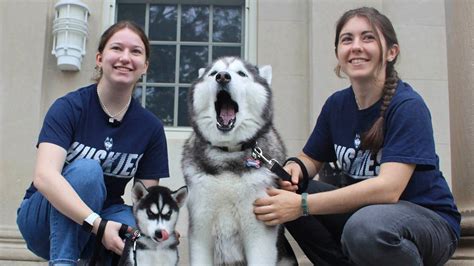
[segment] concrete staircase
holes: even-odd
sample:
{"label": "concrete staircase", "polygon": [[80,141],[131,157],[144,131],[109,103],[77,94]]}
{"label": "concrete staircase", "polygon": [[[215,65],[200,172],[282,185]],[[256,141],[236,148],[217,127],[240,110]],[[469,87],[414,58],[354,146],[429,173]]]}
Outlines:
{"label": "concrete staircase", "polygon": [[[7,258],[0,255],[0,266],[47,266],[48,263],[32,254],[32,253],[26,250],[26,245],[22,244],[23,249],[22,253],[22,257],[19,257],[16,259],[12,258]],[[188,247],[188,241],[187,237],[181,237],[179,247],[180,261],[179,265],[184,266],[189,265],[188,260],[189,260]],[[297,245],[295,241],[289,237],[289,241],[293,248],[296,254],[298,261],[299,265],[304,266],[308,266],[313,265],[306,257]],[[23,260],[18,259],[19,258]]]}

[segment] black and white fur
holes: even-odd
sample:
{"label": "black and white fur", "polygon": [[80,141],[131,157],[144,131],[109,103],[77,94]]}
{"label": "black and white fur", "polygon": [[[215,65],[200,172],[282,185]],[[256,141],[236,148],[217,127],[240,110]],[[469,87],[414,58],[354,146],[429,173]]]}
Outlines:
{"label": "black and white fur", "polygon": [[153,265],[161,265],[165,266],[172,265],[177,265],[179,259],[177,246],[178,242],[175,232],[175,227],[178,219],[179,209],[184,203],[187,196],[187,189],[186,185],[175,191],[172,191],[168,188],[161,186],[154,186],[146,188],[141,182],[137,182],[132,189],[133,211],[138,229],[141,235],[136,241],[136,252],[133,251],[134,244],[131,237],[126,240],[125,246],[119,265],[134,266],[136,261],[136,266]]}
{"label": "black and white fur", "polygon": [[184,146],[182,164],[182,168],[189,191],[188,209],[190,221],[189,225],[190,259],[191,265],[263,265],[292,264],[282,248],[280,239],[283,228],[278,226],[267,226],[262,222],[257,220],[253,211],[253,203],[257,198],[266,196],[266,188],[276,185],[276,176],[265,167],[253,168],[244,166],[245,159],[250,157],[253,144],[257,143],[268,156],[282,162],[285,158],[285,148],[273,125],[272,93],[270,87],[272,75],[271,66],[258,67],[234,57],[225,57],[217,60],[205,69],[200,70],[198,80],[193,83],[189,92],[188,105],[191,125],[194,131]]}

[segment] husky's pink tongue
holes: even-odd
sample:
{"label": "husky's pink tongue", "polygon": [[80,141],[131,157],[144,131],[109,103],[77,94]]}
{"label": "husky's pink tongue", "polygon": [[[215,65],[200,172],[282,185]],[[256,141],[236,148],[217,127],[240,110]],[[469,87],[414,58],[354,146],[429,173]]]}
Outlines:
{"label": "husky's pink tongue", "polygon": [[235,118],[235,111],[233,107],[231,105],[227,104],[225,105],[223,105],[220,112],[220,116],[222,119],[224,124],[227,125],[228,125],[231,120]]}
{"label": "husky's pink tongue", "polygon": [[162,236],[162,241],[166,241],[169,237],[169,235],[167,231],[166,230],[162,230],[161,232]]}

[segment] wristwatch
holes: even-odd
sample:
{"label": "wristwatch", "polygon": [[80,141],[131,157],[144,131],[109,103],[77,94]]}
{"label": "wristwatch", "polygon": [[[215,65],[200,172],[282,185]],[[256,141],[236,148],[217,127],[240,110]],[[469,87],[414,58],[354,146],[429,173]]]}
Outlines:
{"label": "wristwatch", "polygon": [[93,226],[94,221],[98,218],[100,217],[97,213],[93,212],[90,215],[85,218],[82,224],[82,229],[89,233],[92,232]]}

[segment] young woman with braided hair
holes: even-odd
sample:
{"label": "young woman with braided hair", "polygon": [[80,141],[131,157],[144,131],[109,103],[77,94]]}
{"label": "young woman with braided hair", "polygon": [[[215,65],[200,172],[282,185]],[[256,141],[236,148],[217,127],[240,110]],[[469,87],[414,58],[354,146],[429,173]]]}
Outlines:
{"label": "young woman with braided hair", "polygon": [[[269,225],[284,224],[310,260],[317,265],[443,265],[455,251],[460,233],[460,216],[449,188],[440,170],[435,148],[430,113],[422,98],[406,83],[400,80],[394,66],[400,49],[394,29],[388,18],[373,8],[365,7],[347,11],[339,20],[336,28],[335,51],[338,62],[336,72],[339,76],[341,71],[350,79],[351,86],[335,93],[326,101],[318,118],[316,126],[298,158],[304,165],[289,162],[284,168],[292,177],[292,182],[280,181],[281,189],[268,189],[268,197],[257,199],[254,210],[257,218]],[[297,185],[301,180],[305,168],[309,176],[315,176],[325,162],[336,162],[350,181],[348,185],[340,188],[315,180],[310,180],[306,193],[296,194]]]}

